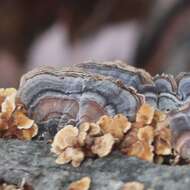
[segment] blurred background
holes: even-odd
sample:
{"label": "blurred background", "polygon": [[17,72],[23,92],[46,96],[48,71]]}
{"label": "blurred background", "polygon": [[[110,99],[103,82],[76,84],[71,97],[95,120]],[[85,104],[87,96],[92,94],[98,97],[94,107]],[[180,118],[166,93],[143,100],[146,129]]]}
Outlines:
{"label": "blurred background", "polygon": [[181,71],[190,71],[190,1],[188,0],[89,0],[34,0],[30,1],[22,0],[0,0],[0,87],[17,87],[21,76],[25,72],[35,67],[45,65],[60,66],[76,64],[88,60],[103,61],[122,60],[132,65],[144,68],[153,74],[165,72],[175,74]]}

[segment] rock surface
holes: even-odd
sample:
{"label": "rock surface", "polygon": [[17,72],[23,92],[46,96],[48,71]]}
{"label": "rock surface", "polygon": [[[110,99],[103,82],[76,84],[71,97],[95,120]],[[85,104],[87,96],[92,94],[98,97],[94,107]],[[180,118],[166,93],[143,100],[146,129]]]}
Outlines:
{"label": "rock surface", "polygon": [[26,182],[32,185],[35,190],[42,190],[46,189],[51,190],[64,190],[71,182],[79,179],[85,176],[90,176],[92,180],[91,190],[120,190],[125,182],[134,181],[138,181],[145,184],[146,189],[165,190],[171,189],[174,190],[189,190],[190,186],[190,166],[161,166],[153,164],[133,158],[128,158],[125,156],[115,153],[105,158],[93,160],[89,159],[84,162],[80,168],[74,168],[70,165],[61,166],[55,164],[55,158],[50,151],[50,145],[48,145],[44,142],[32,141],[26,142],[15,140],[0,140],[0,178],[2,178],[8,182],[13,183],[20,183],[23,178],[25,178]]}

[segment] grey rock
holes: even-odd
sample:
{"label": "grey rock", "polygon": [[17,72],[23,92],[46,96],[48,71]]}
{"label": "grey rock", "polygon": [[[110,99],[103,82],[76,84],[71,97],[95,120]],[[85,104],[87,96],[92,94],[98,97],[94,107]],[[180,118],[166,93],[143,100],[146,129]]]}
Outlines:
{"label": "grey rock", "polygon": [[146,189],[162,190],[166,190],[170,189],[175,190],[190,190],[190,166],[165,166],[157,165],[134,158],[129,158],[116,152],[105,158],[91,160],[93,159],[88,159],[78,168],[74,168],[70,165],[59,166],[55,164],[55,156],[50,151],[50,145],[44,142],[34,141],[25,142],[17,140],[0,140],[0,178],[2,178],[8,182],[19,184],[23,178],[37,190],[42,190],[46,189],[51,190],[65,190],[71,182],[79,179],[85,176],[91,177],[92,181],[91,190],[120,190],[125,182],[134,181],[138,181],[144,183]]}

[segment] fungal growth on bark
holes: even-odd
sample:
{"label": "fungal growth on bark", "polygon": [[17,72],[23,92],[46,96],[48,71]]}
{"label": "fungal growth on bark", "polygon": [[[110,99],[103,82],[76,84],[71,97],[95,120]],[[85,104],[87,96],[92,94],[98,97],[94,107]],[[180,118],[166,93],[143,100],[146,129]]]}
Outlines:
{"label": "fungal growth on bark", "polygon": [[[164,74],[152,76],[145,71],[128,65],[119,61],[111,62],[96,63],[90,62],[82,63],[72,67],[66,67],[61,69],[57,69],[50,67],[44,67],[38,68],[26,74],[22,77],[17,97],[26,107],[28,115],[31,120],[27,120],[27,126],[34,121],[38,126],[38,134],[35,133],[37,139],[44,140],[52,140],[52,152],[58,156],[56,162],[59,164],[71,163],[74,167],[78,167],[86,157],[103,157],[108,155],[114,150],[119,150],[124,154],[157,163],[164,164],[189,163],[190,159],[190,80],[190,73],[181,73],[175,77],[171,75]],[[2,99],[2,110],[6,108],[7,102],[7,98]],[[20,117],[19,113],[15,115]]]}
{"label": "fungal growth on bark", "polygon": [[190,162],[190,105],[189,103],[187,104],[178,110],[176,111],[171,112],[168,117],[172,134],[172,144],[176,153],[179,157],[179,158],[183,159],[188,162]]}
{"label": "fungal growth on bark", "polygon": [[175,94],[177,90],[177,85],[175,79],[173,75],[163,74],[159,75],[157,75],[153,77],[153,80],[156,87],[157,90],[158,88],[158,92],[159,94],[162,93],[171,93]]}
{"label": "fungal growth on bark", "polygon": [[6,89],[0,89],[0,138],[7,138],[5,139],[16,138],[22,140],[30,140],[35,136],[37,135],[38,131],[38,127],[35,123],[35,121],[30,119],[27,114],[27,111],[25,107],[16,96],[17,92],[16,89],[10,88]]}
{"label": "fungal growth on bark", "polygon": [[142,69],[138,69],[127,64],[119,61],[113,62],[105,62],[101,63],[87,62],[76,65],[78,67],[82,69],[87,72],[99,74],[105,76],[109,76],[115,78],[115,80],[119,80],[123,82],[123,84],[127,87],[131,86],[137,90],[137,92],[144,95],[147,102],[156,108],[163,111],[170,111],[176,109],[180,107],[189,101],[188,95],[190,94],[189,88],[190,84],[190,74],[186,73],[180,73],[176,78],[172,75],[165,74],[157,75],[153,77],[148,73]]}
{"label": "fungal growth on bark", "polygon": [[120,112],[131,120],[135,119],[136,112],[144,100],[143,96],[137,93],[133,88],[125,87],[119,82],[114,81],[114,80],[99,76],[91,75],[73,68],[71,70],[67,69],[57,70],[53,68],[46,67],[32,71],[25,75],[22,79],[18,94],[19,99],[26,105],[29,113],[29,116],[35,120],[39,126],[39,135],[43,138],[53,137],[60,128],[67,124],[79,124],[85,122],[95,122],[103,115],[113,116]]}
{"label": "fungal growth on bark", "polygon": [[130,86],[134,87],[137,91],[142,88],[142,85],[153,84],[152,78],[150,74],[144,70],[142,69],[138,69],[134,67],[120,61],[117,61],[113,62],[104,62],[100,63],[92,62],[87,62],[75,65],[78,67],[88,72],[93,73],[99,74],[105,76],[110,76],[116,79],[118,79],[122,81],[126,86]]}
{"label": "fungal growth on bark", "polygon": [[92,123],[86,122],[80,125],[79,128],[71,125],[67,125],[56,134],[52,144],[52,148],[51,151],[57,155],[56,164],[64,164],[71,163],[75,167],[79,167],[85,158],[92,157],[90,158],[103,157],[107,156],[114,150],[119,150],[124,154],[128,156],[133,156],[147,161],[165,164],[169,162],[173,163],[173,149],[171,143],[171,131],[168,122],[166,122],[166,114],[163,113],[156,110],[151,106],[147,104],[143,104],[137,112],[135,121],[131,122],[127,119],[127,117],[121,114],[118,114],[113,117],[107,116],[106,115],[99,118],[99,119],[96,123]]}
{"label": "fungal growth on bark", "polygon": [[178,76],[177,74],[176,81],[178,87],[177,92],[177,94],[181,100],[185,101],[189,101],[190,99],[190,73],[183,73],[185,72],[181,73]]}

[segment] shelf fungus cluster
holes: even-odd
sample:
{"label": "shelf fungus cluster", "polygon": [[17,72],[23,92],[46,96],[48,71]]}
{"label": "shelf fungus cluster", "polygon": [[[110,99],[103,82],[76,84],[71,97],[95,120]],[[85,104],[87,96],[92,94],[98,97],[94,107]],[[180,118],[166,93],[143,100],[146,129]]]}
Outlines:
{"label": "shelf fungus cluster", "polygon": [[168,162],[168,157],[170,156],[171,157],[169,161],[171,162],[173,158],[173,151],[171,141],[171,129],[169,128],[169,124],[166,119],[166,114],[162,112],[156,110],[151,106],[147,104],[143,104],[145,105],[142,105],[137,113],[136,117],[136,121],[132,123],[132,125],[131,129],[125,136],[122,141],[120,146],[122,153],[123,153],[129,156],[135,156],[141,159],[146,160],[153,162],[165,163]]}
{"label": "shelf fungus cluster", "polygon": [[92,62],[82,63],[78,65],[78,67],[88,72],[93,73],[100,74],[104,76],[109,76],[121,81],[122,81],[125,86],[131,86],[136,89],[138,93],[140,93],[144,95],[147,102],[162,111],[170,111],[180,107],[189,101],[190,87],[189,89],[190,83],[190,73],[180,73],[176,78],[172,75],[163,74],[152,77],[150,74],[143,70],[128,65],[120,61],[115,62],[110,62],[96,63]]}
{"label": "shelf fungus cluster", "polygon": [[172,134],[172,144],[174,148],[175,146],[175,150],[178,156],[178,159],[182,159],[183,159],[183,163],[184,161],[188,163],[190,162],[190,103],[187,104],[184,105],[184,106],[177,110],[174,110],[168,114],[168,119],[169,121]]}
{"label": "shelf fungus cluster", "polygon": [[127,117],[121,114],[118,114],[113,117],[107,116],[105,115],[100,117],[96,123],[90,123],[86,122],[80,125],[79,128],[71,125],[67,125],[56,134],[52,144],[52,152],[58,155],[56,162],[59,164],[71,163],[74,167],[78,167],[83,160],[87,157],[104,157],[110,154],[114,150],[119,150],[128,156],[134,156],[144,160],[153,161],[165,162],[165,157],[172,156],[171,131],[165,119],[166,115],[161,112],[155,111],[155,109],[147,104],[143,104],[137,113],[136,117],[136,121],[130,122]]}
{"label": "shelf fungus cluster", "polygon": [[75,68],[69,69],[56,70],[52,68],[42,68],[33,71],[25,75],[22,79],[18,95],[21,100],[26,106],[28,108],[29,116],[35,120],[39,126],[39,133],[38,137],[42,139],[52,138],[64,125],[69,124],[78,125],[85,122],[95,122],[103,115],[113,116],[120,112],[132,120],[134,120],[136,112],[144,101],[143,95],[138,94],[132,87],[125,87],[119,80],[118,82],[112,79],[97,75],[92,75]]}
{"label": "shelf fungus cluster", "polygon": [[17,90],[11,88],[9,89],[0,89],[0,138],[17,138],[23,140],[29,140],[36,136],[38,131],[38,128],[34,121],[35,120],[28,119],[26,110],[23,104],[21,104],[19,100],[16,97]]}
{"label": "shelf fungus cluster", "polygon": [[[171,75],[161,74],[153,77],[144,70],[135,68],[124,63],[117,61],[115,62],[94,63],[89,62],[76,65],[76,66],[59,69],[48,67],[44,67],[33,70],[22,77],[17,96],[27,109],[28,115],[31,118],[30,123],[31,129],[35,129],[33,136],[37,133],[33,120],[38,124],[38,133],[36,138],[42,140],[49,140],[54,138],[52,146],[52,151],[58,155],[57,163],[66,163],[70,162],[75,166],[79,166],[82,161],[85,157],[103,157],[107,155],[115,148],[120,150],[125,154],[129,156],[136,156],[143,159],[160,163],[178,163],[181,159],[190,160],[190,128],[189,124],[190,116],[190,95],[190,73],[182,73],[175,77]],[[19,124],[19,128],[23,129]]]}
{"label": "shelf fungus cluster", "polygon": [[131,124],[125,116],[121,115],[117,115],[112,118],[108,116],[102,116],[96,123],[92,123],[86,122],[80,125],[79,128],[71,125],[67,125],[56,134],[52,144],[52,152],[57,153],[58,157],[56,161],[59,164],[63,164],[71,162],[74,167],[78,167],[85,158],[86,157],[104,157],[111,153],[114,146],[123,138],[125,133],[131,128]]}

